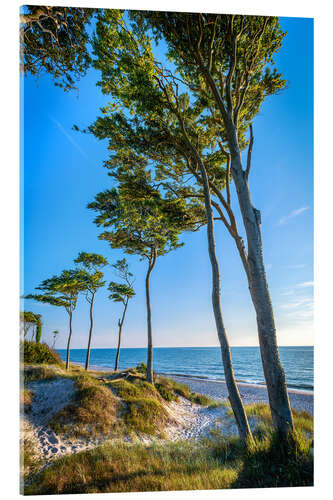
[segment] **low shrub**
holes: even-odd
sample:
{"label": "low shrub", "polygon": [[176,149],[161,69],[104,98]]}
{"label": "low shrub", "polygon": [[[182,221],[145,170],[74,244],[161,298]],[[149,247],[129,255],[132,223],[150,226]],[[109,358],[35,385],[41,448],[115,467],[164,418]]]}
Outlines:
{"label": "low shrub", "polygon": [[64,365],[58,354],[53,350],[45,343],[38,343],[30,341],[24,340],[20,345],[20,349],[21,359],[24,363],[29,364],[47,364],[63,366]]}
{"label": "low shrub", "polygon": [[135,367],[135,371],[136,371],[143,374],[145,376],[147,376],[147,367],[145,363],[142,362]]}

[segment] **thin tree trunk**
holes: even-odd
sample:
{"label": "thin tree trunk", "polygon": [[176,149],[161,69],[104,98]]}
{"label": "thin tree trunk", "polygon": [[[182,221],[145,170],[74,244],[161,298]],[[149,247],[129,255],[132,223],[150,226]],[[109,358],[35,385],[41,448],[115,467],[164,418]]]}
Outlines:
{"label": "thin tree trunk", "polygon": [[244,441],[253,439],[244,407],[240,395],[234,375],[229,344],[224,325],[221,308],[221,287],[219,266],[216,253],[214,230],[214,223],[209,184],[206,170],[200,156],[197,151],[193,146],[185,130],[184,122],[180,120],[182,128],[183,134],[192,153],[198,164],[203,183],[206,216],[207,220],[207,229],[208,247],[212,273],[212,302],[216,326],[221,349],[222,360],[224,368],[226,383],[228,390],[230,403],[235,417],[240,437]]}
{"label": "thin tree trunk", "polygon": [[90,357],[90,350],[92,334],[93,326],[93,310],[94,300],[95,294],[92,294],[91,298],[90,307],[90,324],[89,335],[87,351],[86,358],[85,366],[85,370],[88,370]]}
{"label": "thin tree trunk", "polygon": [[69,333],[67,345],[66,364],[66,370],[70,369],[69,368],[70,352],[70,345],[72,333],[72,313],[71,311],[67,314],[69,314]]}
{"label": "thin tree trunk", "polygon": [[236,189],[248,242],[248,278],[250,294],[256,311],[257,324],[261,356],[268,393],[274,427],[285,436],[294,428],[284,370],[281,364],[279,356],[273,310],[268,287],[263,258],[260,224],[260,213],[253,207],[248,186],[242,167],[240,154],[233,154],[231,162],[231,169]]}
{"label": "thin tree trunk", "polygon": [[233,370],[230,348],[223,321],[221,306],[221,287],[219,266],[216,253],[214,230],[213,213],[211,205],[210,193],[207,174],[204,166],[200,159],[199,166],[203,181],[207,222],[207,232],[209,255],[211,263],[212,273],[212,301],[215,320],[220,345],[227,387],[229,394],[229,398],[236,421],[240,437],[244,441],[253,439],[246,414],[238,389]]}
{"label": "thin tree trunk", "polygon": [[152,333],[151,313],[150,296],[150,275],[154,267],[156,260],[156,249],[154,248],[152,255],[150,259],[147,273],[146,278],[146,294],[147,316],[147,329],[148,337],[147,368],[147,381],[153,384],[154,383],[153,378],[153,356]]}
{"label": "thin tree trunk", "polygon": [[118,344],[114,371],[117,371],[118,369],[119,358],[120,352],[121,340],[122,328],[124,321],[128,303],[129,298],[127,297],[124,308],[123,313],[121,320],[118,321],[119,330],[118,337]]}

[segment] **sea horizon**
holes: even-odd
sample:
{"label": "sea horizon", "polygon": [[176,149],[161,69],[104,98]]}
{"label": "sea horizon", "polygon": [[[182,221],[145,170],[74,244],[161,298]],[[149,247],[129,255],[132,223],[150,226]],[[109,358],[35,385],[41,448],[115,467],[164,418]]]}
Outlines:
{"label": "sea horizon", "polygon": [[[158,373],[162,373],[166,375],[176,375],[209,380],[225,380],[220,350],[220,346],[187,347],[154,347],[154,370]],[[282,365],[285,371],[288,388],[314,391],[313,376],[313,346],[279,346],[279,353]],[[265,385],[265,379],[263,373],[259,346],[231,346],[231,353],[235,377],[238,382],[259,385]],[[116,352],[116,348],[92,348],[90,352],[90,367],[107,371],[113,369]],[[146,362],[147,348],[123,347],[120,352],[119,369],[125,369],[136,366],[142,362]],[[70,362],[84,364],[87,350],[86,348],[73,348],[70,352]],[[56,349],[64,361],[66,357],[66,349]]]}

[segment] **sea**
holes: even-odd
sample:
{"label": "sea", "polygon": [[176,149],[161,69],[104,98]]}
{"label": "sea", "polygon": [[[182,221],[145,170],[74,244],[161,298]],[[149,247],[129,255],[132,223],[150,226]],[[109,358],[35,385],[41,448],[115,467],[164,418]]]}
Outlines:
{"label": "sea", "polygon": [[[221,352],[219,347],[164,347],[156,347],[153,352],[154,372],[170,375],[182,375],[190,377],[217,380],[225,380],[223,367],[221,359]],[[314,356],[313,346],[294,346],[288,347],[284,346],[279,348],[280,359],[286,375],[287,385],[290,388],[313,391],[314,385],[314,376],[313,372]],[[242,382],[261,385],[265,383],[260,355],[259,347],[231,347],[231,353],[235,377],[238,382]],[[113,369],[117,349],[99,348],[91,349],[90,358],[90,368],[104,370]],[[122,348],[120,352],[119,370],[135,366],[142,362],[146,363],[147,353],[147,348]],[[69,361],[80,364],[84,364],[86,356],[86,349],[71,349]],[[66,349],[58,349],[61,359],[66,360]]]}

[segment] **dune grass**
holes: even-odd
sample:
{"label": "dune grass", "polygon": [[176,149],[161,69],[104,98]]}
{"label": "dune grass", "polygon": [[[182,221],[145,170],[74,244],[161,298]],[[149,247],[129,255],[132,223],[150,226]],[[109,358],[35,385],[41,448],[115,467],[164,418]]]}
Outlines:
{"label": "dune grass", "polygon": [[260,438],[256,436],[254,446],[244,446],[237,437],[225,438],[216,432],[212,439],[206,439],[199,442],[188,441],[160,444],[155,443],[149,446],[138,444],[132,445],[120,444],[116,445],[108,444],[92,450],[58,460],[53,467],[43,471],[35,482],[26,488],[25,494],[55,494],[125,492],[209,489],[248,488],[296,486],[309,486],[313,484],[313,460],[309,444],[297,435],[293,436],[289,449],[283,447],[280,440],[276,434],[270,433]]}
{"label": "dune grass", "polygon": [[188,386],[168,378],[160,376],[157,376],[155,385],[162,397],[168,401],[177,400],[179,395],[187,399],[193,403],[208,407],[217,407],[222,404],[202,394],[191,392]]}
{"label": "dune grass", "polygon": [[117,416],[118,402],[111,390],[100,381],[86,374],[80,374],[75,378],[76,398],[74,403],[68,405],[54,416],[49,425],[55,432],[78,438],[101,435],[107,435],[115,431],[117,424]]}
{"label": "dune grass", "polygon": [[30,475],[37,473],[40,467],[42,462],[40,458],[38,457],[38,453],[34,442],[23,434],[23,435],[20,441],[20,466],[22,478],[25,479]]}
{"label": "dune grass", "polygon": [[30,409],[32,403],[33,395],[32,391],[23,388],[20,392],[20,404],[22,408],[23,406],[24,411],[26,411]]}

